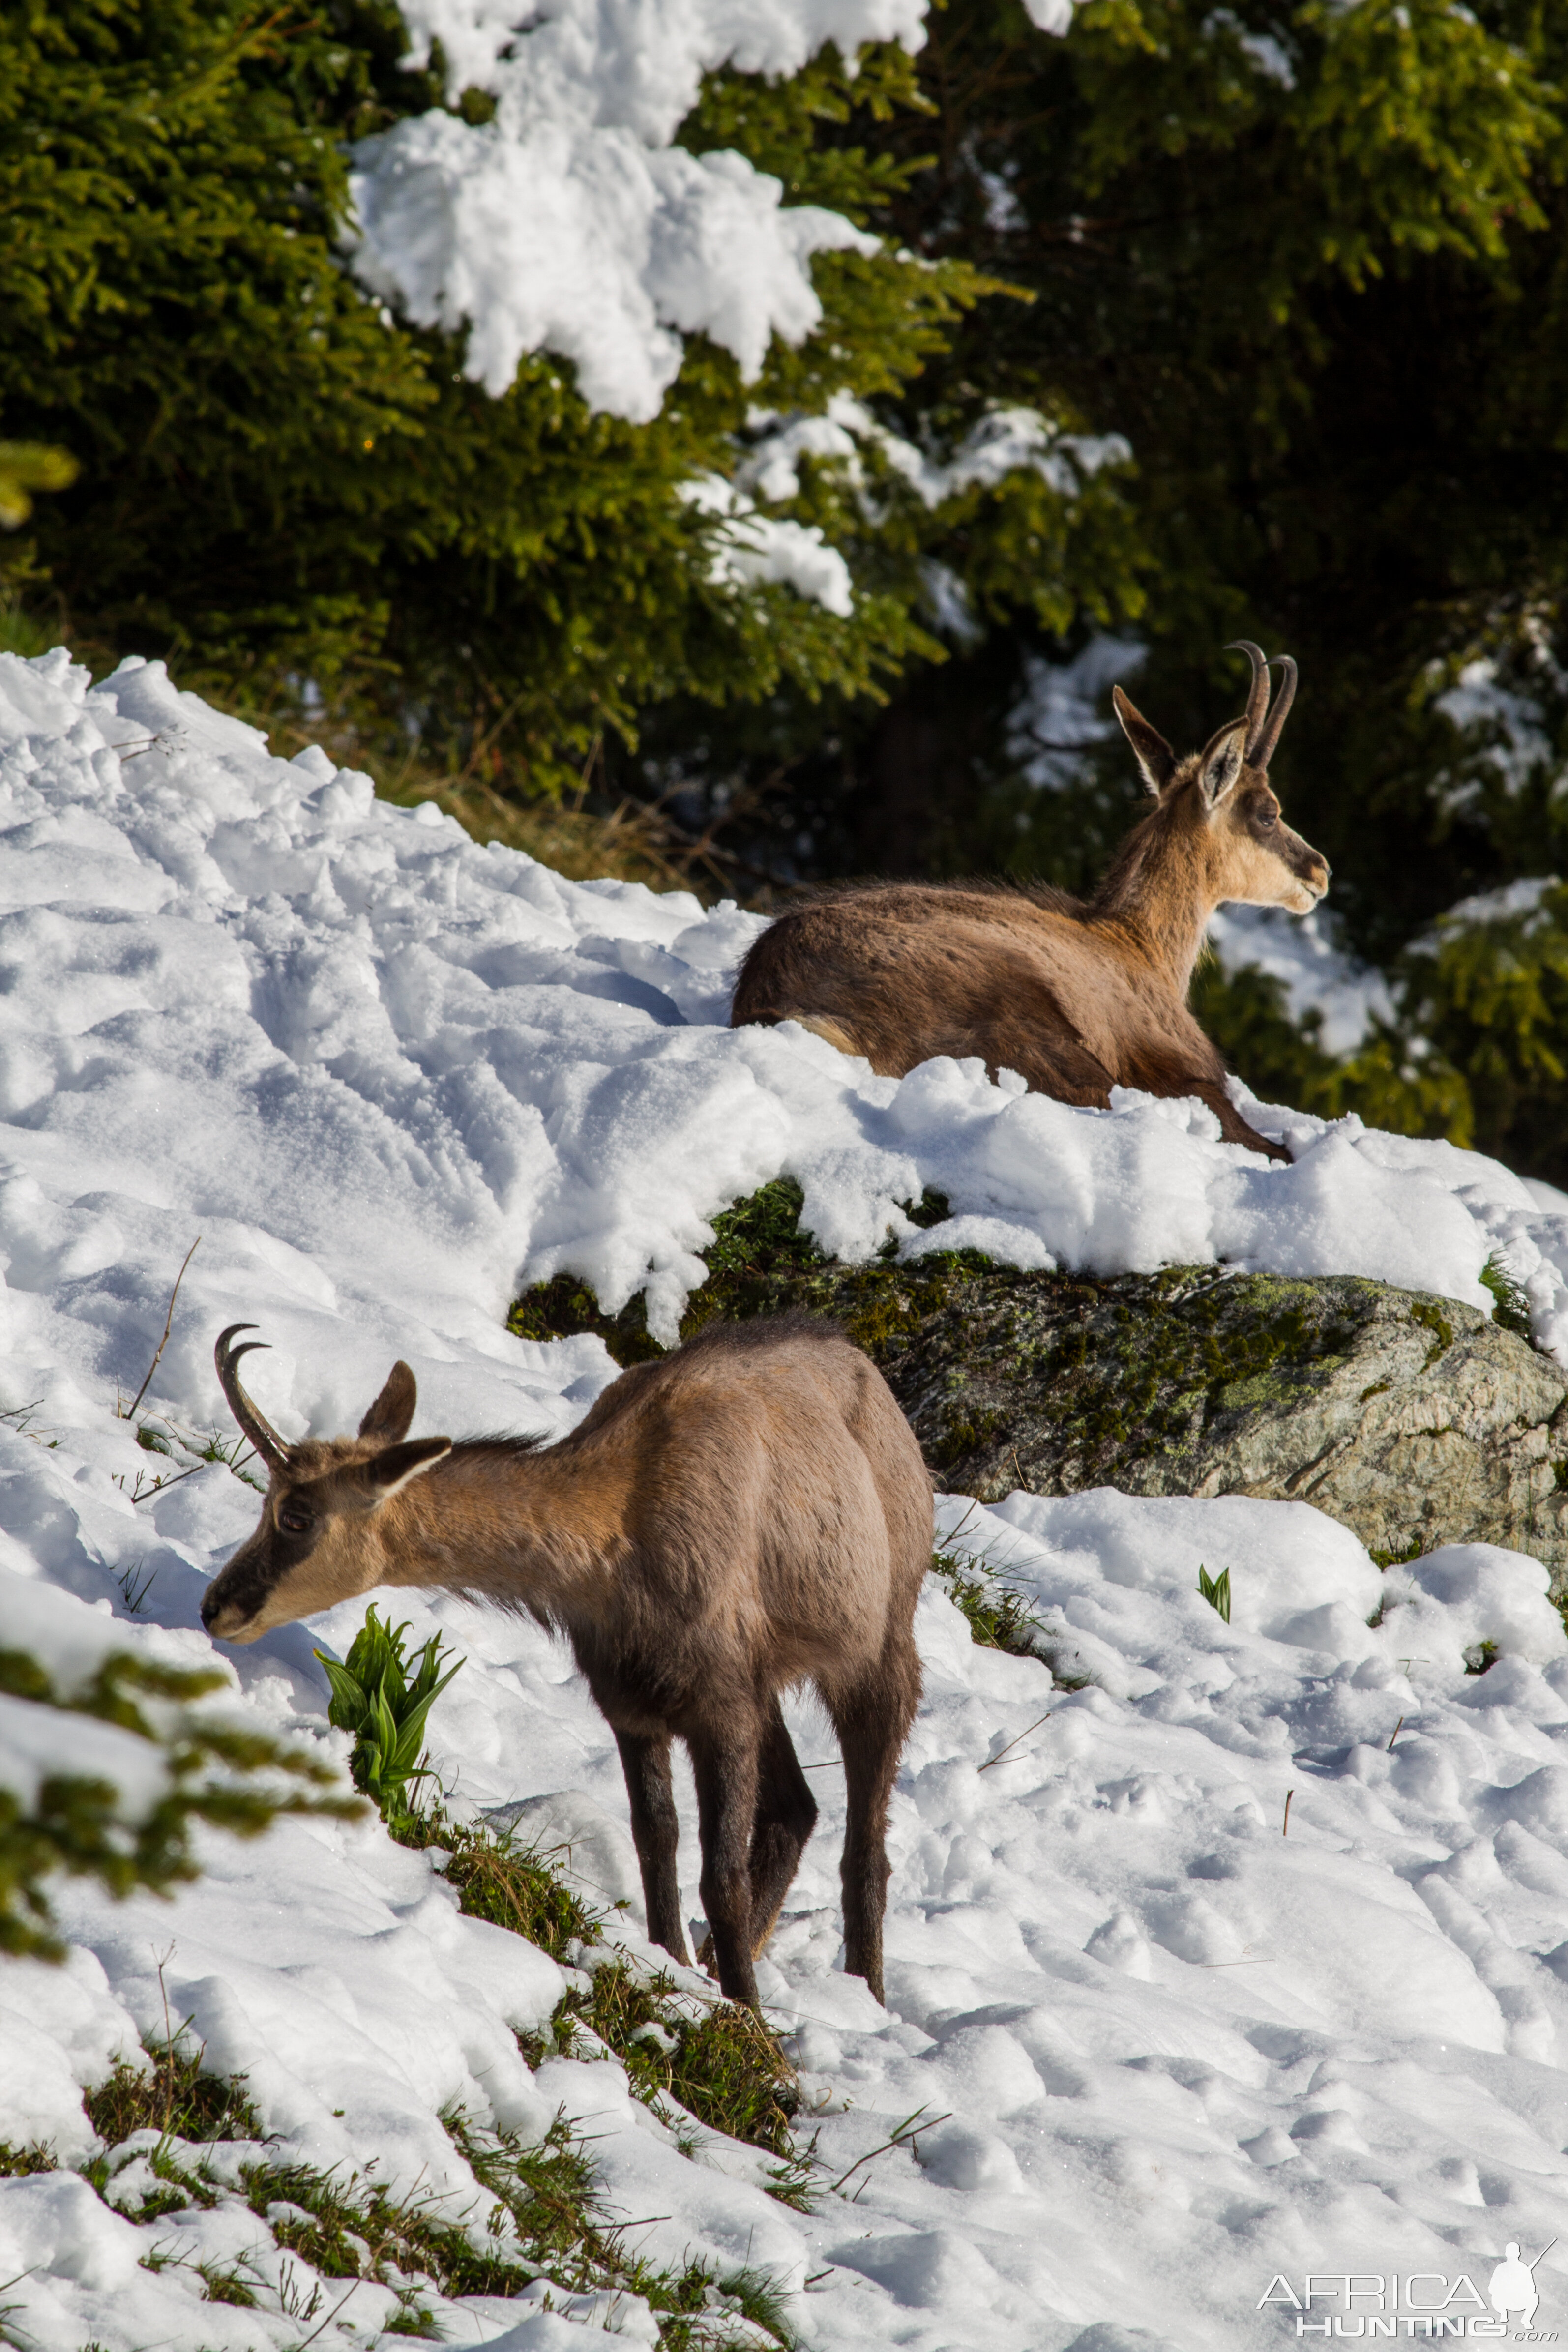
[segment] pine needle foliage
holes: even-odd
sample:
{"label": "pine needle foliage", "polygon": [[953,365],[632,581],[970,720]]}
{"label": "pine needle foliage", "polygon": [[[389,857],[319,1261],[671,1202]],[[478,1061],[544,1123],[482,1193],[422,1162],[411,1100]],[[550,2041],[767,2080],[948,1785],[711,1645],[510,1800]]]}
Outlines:
{"label": "pine needle foliage", "polygon": [[[445,100],[440,73],[405,70],[406,35],[394,0],[218,1],[28,0],[0,22],[0,204],[13,229],[0,243],[0,418],[7,434],[66,442],[82,467],[76,486],[40,509],[10,568],[34,598],[52,594],[89,650],[168,656],[185,681],[251,709],[317,694],[374,740],[405,740],[411,725],[437,760],[521,793],[559,793],[606,730],[633,740],[641,710],[681,695],[700,703],[874,692],[914,653],[941,654],[921,616],[921,524],[911,510],[880,535],[840,484],[787,510],[837,519],[858,585],[854,615],[838,617],[781,584],[742,585],[715,572],[715,521],[680,494],[696,476],[731,474],[754,409],[820,411],[837,392],[868,400],[897,393],[999,282],[957,257],[929,267],[899,247],[818,257],[822,328],[797,350],[776,345],[759,383],[745,386],[730,354],[699,336],[658,418],[639,426],[587,409],[564,362],[537,353],[499,400],[467,379],[460,340],[407,328],[363,293],[342,262],[352,142]],[[894,46],[862,52],[857,71],[830,49],[793,80],[730,74],[712,78],[683,136],[694,150],[730,144],[779,175],[795,199],[829,203],[878,227],[912,167],[870,147],[866,131],[921,105],[910,60]],[[1009,495],[975,491],[965,525],[978,542]],[[1055,497],[1034,474],[1019,486],[1036,506]]]}
{"label": "pine needle foliage", "polygon": [[0,440],[0,529],[17,530],[30,516],[34,494],[67,488],[79,470],[68,452],[45,444]]}
{"label": "pine needle foliage", "polygon": [[30,1802],[0,1788],[0,1952],[59,1961],[67,1948],[53,1930],[47,1881],[59,1871],[89,1877],[119,1900],[142,1888],[163,1895],[200,1874],[192,1852],[192,1832],[198,1821],[242,1836],[257,1836],[285,1813],[351,1816],[361,1810],[358,1801],[341,1792],[334,1769],[303,1749],[194,1708],[191,1704],[225,1685],[219,1673],[174,1669],[128,1654],[110,1655],[84,1685],[68,1694],[30,1653],[0,1650],[0,1696],[115,1726],[149,1744],[162,1761],[164,1788],[142,1811],[129,1811],[118,1785],[99,1774],[46,1773]]}

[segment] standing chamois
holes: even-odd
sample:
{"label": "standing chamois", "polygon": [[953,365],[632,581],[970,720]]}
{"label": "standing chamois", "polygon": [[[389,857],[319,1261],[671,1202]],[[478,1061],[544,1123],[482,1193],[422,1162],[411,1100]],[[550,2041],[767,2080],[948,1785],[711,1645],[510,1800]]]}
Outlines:
{"label": "standing chamois", "polygon": [[696,1779],[702,1864],[700,1885],[723,1994],[756,2005],[754,1964],[775,1923],[817,1813],[782,1716],[779,1693],[802,1682],[815,1685],[840,1738],[849,1815],[841,1868],[847,1964],[881,2000],[887,1805],[921,1685],[911,1618],[932,1551],[932,1491],[915,1439],[879,1373],[831,1324],[793,1316],[709,1329],[668,1357],[623,1372],[571,1434],[553,1445],[525,1437],[406,1438],[416,1403],[414,1373],[399,1360],[353,1438],[284,1443],[240,1387],[237,1323],[216,1344],[217,1374],[233,1414],[271,1475],[259,1526],[208,1586],[201,1614],[212,1634],[238,1643],[383,1585],[437,1587],[522,1612],[566,1635],[622,1756],[651,1938],[685,1963],[669,1748],[674,1735],[688,1743]]}
{"label": "standing chamois", "polygon": [[[1328,889],[1329,867],[1320,854],[1286,825],[1266,773],[1295,692],[1296,665],[1289,656],[1267,663],[1258,646],[1243,640],[1254,673],[1246,715],[1221,727],[1202,751],[1181,759],[1116,687],[1112,703],[1156,806],[1130,833],[1096,894],[1087,904],[1047,886],[1016,891],[974,885],[874,885],[832,893],[774,921],[748,951],[732,996],[731,1026],[795,1020],[884,1075],[901,1076],[934,1055],[981,1056],[993,1077],[1004,1066],[1021,1074],[1029,1088],[1077,1106],[1106,1108],[1115,1085],[1165,1097],[1197,1097],[1216,1113],[1224,1139],[1285,1160],[1285,1149],[1257,1132],[1231,1103],[1222,1058],[1187,1007],[1187,992],[1210,914],[1226,900],[1310,911]],[[1284,673],[1270,711],[1268,669]]]}

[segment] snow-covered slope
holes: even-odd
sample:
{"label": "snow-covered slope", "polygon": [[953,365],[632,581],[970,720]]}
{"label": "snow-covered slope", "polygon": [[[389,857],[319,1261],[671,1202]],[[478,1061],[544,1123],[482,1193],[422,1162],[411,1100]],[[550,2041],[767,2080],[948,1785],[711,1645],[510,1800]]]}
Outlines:
{"label": "snow-covered slope", "polygon": [[[396,1342],[413,1361],[437,1416],[492,1413],[498,1378],[550,1421],[559,1372],[500,1328],[519,1285],[571,1268],[614,1310],[645,1286],[654,1329],[671,1337],[718,1208],[783,1171],[802,1181],[807,1223],[830,1251],[864,1259],[893,1231],[913,1250],[975,1241],[1007,1261],[1113,1270],[1216,1260],[1296,1273],[1363,1272],[1489,1307],[1478,1273],[1500,1244],[1531,1293],[1538,1338],[1568,1359],[1568,1218],[1541,1209],[1517,1178],[1481,1156],[1265,1108],[1255,1114],[1298,1154],[1286,1167],[1223,1143],[1206,1108],[1124,1095],[1109,1113],[1076,1110],[947,1059],[889,1080],[796,1028],[725,1028],[731,973],[761,919],[616,881],[571,885],[512,851],[477,848],[451,818],[376,803],[369,782],[311,753],[272,760],[255,731],[172,689],[159,665],[127,664],[96,691],[61,652],[32,664],[0,657],[0,751],[7,782],[0,1096],[9,1167],[0,1192],[9,1350],[18,1381],[57,1414],[144,1371],[180,1257],[202,1233],[159,1383],[165,1402],[210,1416],[220,1407],[206,1334],[239,1314],[265,1323],[277,1352],[254,1369],[259,1401],[287,1429],[347,1420]],[[950,1196],[954,1221],[921,1234],[899,1210],[929,1184]]]}
{"label": "snow-covered slope", "polygon": [[[1470,1546],[1380,1574],[1348,1533],[1302,1505],[1134,1500],[1105,1493],[940,1507],[947,1542],[1016,1579],[1085,1682],[1063,1691],[1039,1663],[981,1650],[934,1585],[919,1621],[928,1687],[895,1799],[888,2011],[837,1969],[839,1784],[826,1728],[795,1711],[824,1816],[762,1978],[816,2100],[825,2185],[923,2109],[929,2126],[798,2215],[767,2196],[754,2156],[710,2140],[693,2160],[626,2092],[616,2063],[523,2064],[513,2036],[551,2010],[560,1972],[519,1939],[457,1914],[449,1889],[373,1823],[285,1822],[255,1848],[208,1839],[206,1876],[169,1906],[61,1887],[70,1964],[0,1963],[0,2138],[87,2152],[79,2091],[171,2015],[191,2017],[215,2067],[240,2073],[281,2150],[458,2203],[474,2192],[442,2111],[535,2132],[563,2105],[591,2136],[608,2207],[655,2260],[773,2269],[807,2346],[1028,2352],[1261,2345],[1293,2324],[1305,2277],[1357,2274],[1467,2315],[1511,2239],[1533,2260],[1558,2225],[1568,2177],[1568,1645],[1536,1563]],[[355,1423],[397,1353],[419,1374],[420,1428],[569,1427],[615,1372],[596,1340],[530,1347],[501,1325],[517,1284],[571,1265],[616,1305],[646,1277],[657,1322],[671,1329],[715,1209],[784,1170],[799,1176],[813,1228],[835,1249],[867,1255],[926,1183],[950,1193],[959,1237],[1024,1263],[1150,1266],[1169,1256],[1380,1274],[1485,1303],[1476,1275],[1500,1242],[1529,1280],[1542,1336],[1568,1348],[1568,1221],[1478,1157],[1262,1111],[1300,1156],[1278,1169],[1218,1142],[1206,1112],[1130,1097],[1104,1115],[1068,1110],[951,1063],[883,1081],[798,1031],[728,1032],[727,976],[754,920],[621,884],[574,886],[434,816],[392,810],[313,754],[294,764],[135,665],[96,689],[63,656],[0,663],[0,1249],[5,1338],[0,1423],[0,1623],[64,1657],[113,1638],[174,1663],[211,1659],[196,1609],[207,1574],[253,1522],[257,1497],[217,1464],[147,1496],[148,1457],[114,1410],[148,1370],[180,1259],[200,1234],[149,1401],[188,1431],[227,1426],[210,1364],[215,1329],[244,1317],[276,1344],[247,1365],[261,1403],[289,1433]],[[139,2228],[67,2170],[0,2183],[0,2280],[17,2341],[54,2347],[303,2346],[269,2238],[239,2200]],[[563,1652],[530,1625],[414,1598],[414,1637],[441,1628],[468,1661],[432,1716],[432,1752],[458,1808],[522,1803],[637,1935],[639,1897],[614,1746]],[[317,1643],[347,1649],[357,1603],[234,1655],[240,1704],[266,1727],[323,1730]],[[451,2339],[560,2348],[605,2321],[649,2341],[636,2298],[563,2314],[477,2298],[437,2313]],[[248,2253],[256,2308],[205,2302],[199,2270]],[[393,2314],[368,2288],[315,2341],[363,2344]],[[1544,2327],[1563,2316],[1563,2249],[1538,2269]],[[1230,1624],[1197,1596],[1198,1568],[1231,1578]],[[697,1914],[695,1824],[684,1796],[683,1869]]]}

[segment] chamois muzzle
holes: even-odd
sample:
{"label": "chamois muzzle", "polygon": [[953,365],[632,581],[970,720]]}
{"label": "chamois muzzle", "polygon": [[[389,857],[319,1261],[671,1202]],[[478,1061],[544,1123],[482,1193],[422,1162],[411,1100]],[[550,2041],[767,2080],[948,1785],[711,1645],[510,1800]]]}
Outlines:
{"label": "chamois muzzle", "polygon": [[218,1638],[247,1644],[279,1625],[309,1616],[374,1586],[385,1565],[370,1526],[382,1506],[452,1450],[449,1437],[406,1438],[416,1403],[416,1378],[407,1363],[398,1360],[353,1438],[307,1439],[290,1447],[260,1412],[237,1379],[237,1364],[250,1347],[234,1347],[236,1334],[257,1327],[236,1323],[220,1334],[214,1353],[220,1381],[236,1419],[270,1474],[258,1527],[212,1580],[202,1602],[205,1628]]}

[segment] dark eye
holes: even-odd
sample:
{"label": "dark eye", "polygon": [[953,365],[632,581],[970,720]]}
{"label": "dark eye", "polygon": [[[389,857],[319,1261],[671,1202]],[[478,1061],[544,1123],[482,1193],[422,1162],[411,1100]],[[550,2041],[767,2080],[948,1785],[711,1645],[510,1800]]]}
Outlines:
{"label": "dark eye", "polygon": [[1260,829],[1271,829],[1278,824],[1278,812],[1267,810],[1259,813],[1258,822]]}
{"label": "dark eye", "polygon": [[298,1505],[289,1504],[282,1507],[279,1513],[279,1524],[283,1530],[293,1535],[300,1535],[309,1532],[312,1524],[312,1516],[309,1510]]}

